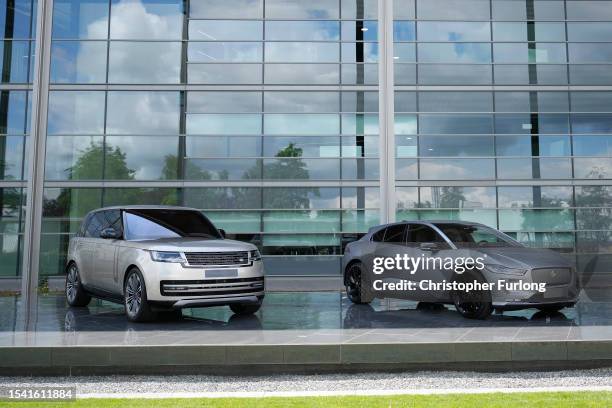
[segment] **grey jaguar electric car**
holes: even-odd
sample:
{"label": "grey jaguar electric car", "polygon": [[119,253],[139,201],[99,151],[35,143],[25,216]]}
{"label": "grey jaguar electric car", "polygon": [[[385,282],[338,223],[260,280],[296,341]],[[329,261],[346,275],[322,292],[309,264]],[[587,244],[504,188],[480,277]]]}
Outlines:
{"label": "grey jaguar electric car", "polygon": [[65,290],[68,303],[72,306],[87,306],[92,296],[123,303],[129,321],[147,321],[153,319],[158,311],[197,307],[228,305],[235,314],[252,314],[258,311],[264,297],[264,269],[260,253],[253,244],[225,239],[223,230],[219,230],[198,210],[180,207],[158,206],[129,206],[104,208],[90,212],[85,218],[76,236],[70,240],[68,252],[66,284]]}
{"label": "grey jaguar electric car", "polygon": [[[347,296],[354,303],[369,303],[375,298],[393,297],[431,303],[452,304],[464,317],[481,319],[486,318],[496,309],[501,311],[534,308],[546,311],[555,311],[575,305],[580,290],[575,268],[558,253],[545,249],[528,248],[503,233],[479,223],[448,221],[407,221],[372,228],[359,240],[348,244],[345,249],[342,265]],[[403,264],[404,260],[412,258],[424,262],[427,257],[429,264],[421,263],[409,271],[403,267],[415,264]],[[477,290],[464,290],[470,281],[488,285],[472,285]],[[456,267],[464,263],[469,258],[470,270]],[[442,260],[455,267],[447,269]],[[388,267],[381,272],[385,259]]]}

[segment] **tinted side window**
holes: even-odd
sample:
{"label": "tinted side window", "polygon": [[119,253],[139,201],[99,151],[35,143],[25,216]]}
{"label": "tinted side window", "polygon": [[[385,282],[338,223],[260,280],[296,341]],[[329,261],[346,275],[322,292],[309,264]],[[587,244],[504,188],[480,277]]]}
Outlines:
{"label": "tinted side window", "polygon": [[121,210],[110,210],[105,212],[106,226],[103,228],[112,228],[120,232],[123,236],[123,230],[121,214]]}
{"label": "tinted side window", "polygon": [[372,235],[372,241],[375,242],[382,242],[385,234],[386,229],[384,228],[381,229]]}
{"label": "tinted side window", "polygon": [[407,239],[408,243],[419,243],[440,242],[444,242],[444,241],[437,232],[430,227],[425,225],[414,224],[409,227],[407,236],[408,235]]}
{"label": "tinted side window", "polygon": [[86,228],[85,233],[85,237],[100,238],[100,232],[107,226],[107,222],[103,213],[104,212],[97,212],[92,215]]}
{"label": "tinted side window", "polygon": [[384,242],[391,243],[405,243],[404,233],[406,228],[405,224],[398,224],[387,227],[384,238]]}
{"label": "tinted side window", "polygon": [[87,215],[85,219],[83,220],[78,232],[77,236],[79,237],[83,237],[85,236],[87,227],[91,219],[91,215]]}

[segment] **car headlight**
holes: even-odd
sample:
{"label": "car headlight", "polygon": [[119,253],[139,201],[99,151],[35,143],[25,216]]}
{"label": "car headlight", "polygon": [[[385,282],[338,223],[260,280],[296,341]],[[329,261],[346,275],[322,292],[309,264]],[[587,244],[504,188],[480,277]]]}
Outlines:
{"label": "car headlight", "polygon": [[497,274],[514,275],[520,276],[525,275],[527,271],[526,269],[514,268],[507,267],[502,265],[494,264],[486,264],[486,269],[492,272]]}
{"label": "car headlight", "polygon": [[153,261],[158,262],[178,263],[182,263],[187,262],[183,256],[180,252],[153,251],[152,251],[149,252]]}
{"label": "car headlight", "polygon": [[251,261],[260,261],[262,258],[260,252],[256,249],[257,250],[253,250],[249,251],[249,256]]}

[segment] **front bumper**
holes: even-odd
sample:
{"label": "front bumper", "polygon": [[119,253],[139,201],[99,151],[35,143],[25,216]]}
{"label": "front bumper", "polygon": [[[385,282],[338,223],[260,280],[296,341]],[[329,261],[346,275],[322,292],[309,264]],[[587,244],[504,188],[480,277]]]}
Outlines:
{"label": "front bumper", "polygon": [[576,273],[573,268],[569,268],[568,275],[562,278],[552,279],[547,277],[550,270],[563,268],[540,268],[530,270],[523,276],[513,276],[497,274],[489,272],[486,277],[487,281],[495,283],[497,281],[502,280],[511,284],[521,282],[527,285],[532,284],[545,284],[545,291],[543,292],[536,290],[506,290],[502,289],[492,291],[492,306],[501,310],[515,310],[527,308],[554,306],[558,306],[569,307],[574,305],[578,300],[580,290],[578,284]]}
{"label": "front bumper", "polygon": [[[173,305],[179,302],[177,307],[188,307],[182,305],[199,303],[203,306],[210,305],[220,305],[232,303],[249,303],[253,298],[262,299],[265,293],[265,281],[263,265],[263,261],[256,261],[244,266],[212,267],[191,267],[176,263],[166,263],[150,261],[141,266],[147,289],[147,299],[153,303],[168,305]],[[220,271],[233,271],[233,276],[224,277],[219,275]],[[186,301],[198,301],[190,303]]]}

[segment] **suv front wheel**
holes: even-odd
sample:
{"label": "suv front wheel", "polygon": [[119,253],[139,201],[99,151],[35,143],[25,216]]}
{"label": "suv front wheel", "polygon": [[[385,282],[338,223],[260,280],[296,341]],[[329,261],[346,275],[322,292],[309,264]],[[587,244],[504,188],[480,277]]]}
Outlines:
{"label": "suv front wheel", "polygon": [[124,285],[124,301],[125,309],[128,320],[135,322],[144,322],[153,320],[156,314],[152,311],[147,299],[146,285],[143,277],[138,268],[132,268],[127,274]]}

